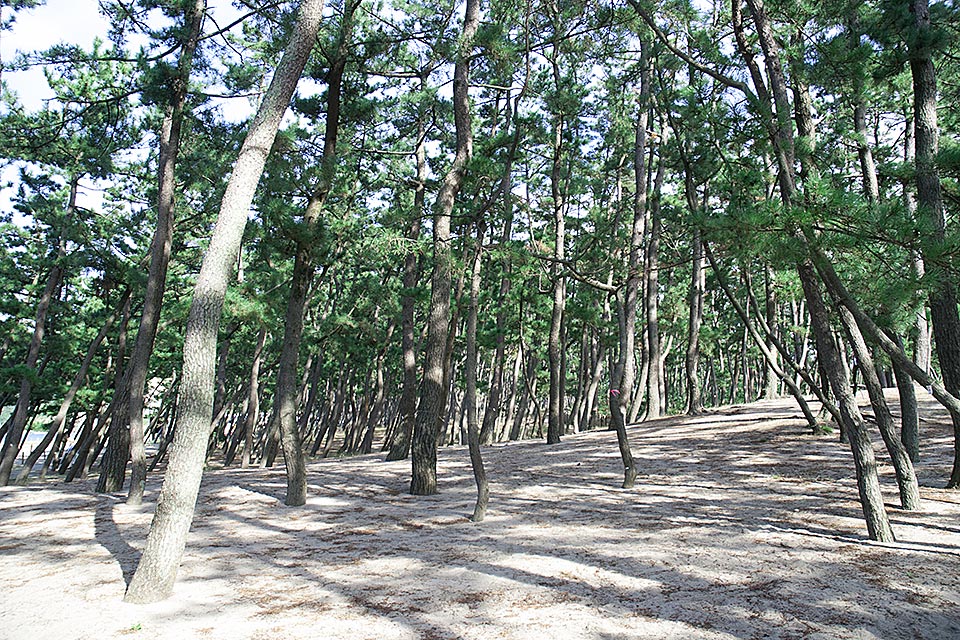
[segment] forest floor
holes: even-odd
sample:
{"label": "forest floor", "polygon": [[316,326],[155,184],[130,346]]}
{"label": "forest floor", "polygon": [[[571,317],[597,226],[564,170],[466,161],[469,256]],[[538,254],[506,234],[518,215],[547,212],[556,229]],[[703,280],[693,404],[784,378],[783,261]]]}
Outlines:
{"label": "forest floor", "polygon": [[408,496],[409,462],[384,463],[381,454],[310,463],[308,504],[301,508],[283,507],[284,469],[212,470],[205,474],[196,516],[173,597],[151,606],[127,605],[120,601],[144,541],[160,482],[151,477],[144,507],[126,507],[120,496],[96,495],[93,481],[0,488],[0,639],[162,638],[408,640],[523,638],[537,639],[852,638],[960,638],[960,492],[941,490],[951,468],[952,436],[947,417],[928,396],[923,401],[923,461],[918,467],[924,511],[900,512],[891,465],[880,462],[886,500],[898,543],[880,544],[866,540],[849,450],[832,435],[810,436],[791,401],[770,401],[719,409],[694,418],[672,417],[633,426],[629,434],[641,473],[635,490],[619,489],[622,474],[614,433],[605,431],[569,436],[556,447],[537,442],[512,443],[483,449],[492,487],[488,520],[470,523],[475,490],[465,449],[448,447],[439,453],[440,494],[429,497]]}

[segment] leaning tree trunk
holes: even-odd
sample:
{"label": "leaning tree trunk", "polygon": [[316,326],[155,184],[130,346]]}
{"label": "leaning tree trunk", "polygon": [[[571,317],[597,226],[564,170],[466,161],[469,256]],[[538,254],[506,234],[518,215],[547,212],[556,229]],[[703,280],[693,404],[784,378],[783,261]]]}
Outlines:
{"label": "leaning tree trunk", "polygon": [[223,198],[217,222],[198,277],[185,332],[184,355],[174,435],[168,466],[157,507],[140,561],[125,596],[127,602],[145,603],[164,599],[170,595],[186,542],[186,537],[192,520],[201,479],[212,415],[217,336],[226,290],[239,249],[251,202],[284,113],[315,42],[323,14],[323,0],[303,0],[287,47],[245,139]]}
{"label": "leaning tree trunk", "polygon": [[850,344],[856,357],[857,364],[863,376],[878,427],[894,467],[899,489],[902,508],[906,510],[916,510],[920,508],[920,498],[917,480],[913,466],[905,448],[900,440],[890,411],[883,394],[883,389],[875,368],[873,358],[855,321],[848,309],[838,305],[838,310]]}
{"label": "leaning tree trunk", "polygon": [[[33,467],[56,436],[62,427],[75,397],[86,378],[87,372],[98,350],[117,315],[115,310],[104,322],[98,334],[90,344],[86,354],[54,418],[48,423],[46,434],[41,442],[27,458],[17,478],[19,484],[25,483]],[[120,307],[124,308],[130,296],[130,292],[128,288],[121,299]]]}
{"label": "leaning tree trunk", "polygon": [[841,357],[831,331],[828,311],[823,301],[816,273],[810,263],[801,263],[798,269],[811,319],[811,326],[817,346],[817,353],[824,363],[824,367],[843,418],[842,429],[846,431],[855,464],[858,488],[869,536],[872,540],[887,541],[895,540],[884,506],[879,480],[874,450],[841,361]]}
{"label": "leaning tree trunk", "polygon": [[454,160],[442,183],[435,206],[434,221],[434,248],[435,264],[433,273],[426,353],[424,367],[424,377],[413,435],[411,452],[412,464],[411,493],[415,495],[431,495],[437,492],[436,467],[436,450],[441,422],[445,414],[445,379],[446,347],[450,321],[450,303],[452,260],[450,245],[451,215],[472,154],[473,141],[468,90],[469,80],[470,54],[479,23],[479,0],[466,0],[465,18],[454,70],[453,97],[456,134],[456,150]]}

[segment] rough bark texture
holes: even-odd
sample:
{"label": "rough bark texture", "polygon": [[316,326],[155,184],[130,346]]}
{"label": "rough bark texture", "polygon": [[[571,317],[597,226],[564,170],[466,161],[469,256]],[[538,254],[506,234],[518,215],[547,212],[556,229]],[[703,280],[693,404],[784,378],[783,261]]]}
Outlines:
{"label": "rough bark texture", "polygon": [[[397,435],[386,458],[387,462],[404,459],[409,455],[411,438],[416,419],[417,397],[416,333],[415,315],[416,301],[413,291],[419,280],[419,263],[420,251],[411,249],[404,258],[403,287],[404,292],[401,299],[401,333],[403,368],[403,378],[399,410],[401,420]],[[414,195],[414,208],[407,237],[413,247],[418,245],[420,236],[421,220],[425,207],[425,185],[427,178],[425,123],[422,118],[418,122],[418,141],[415,152],[416,162],[416,179]],[[421,90],[425,90],[425,78],[421,76]]]}
{"label": "rough bark texture", "polygon": [[157,507],[140,561],[125,596],[127,602],[144,603],[165,599],[171,593],[193,515],[203,469],[212,414],[217,336],[225,294],[239,248],[250,205],[279,125],[314,44],[322,18],[323,0],[303,0],[288,45],[245,139],[223,198],[219,215],[195,288],[185,334],[183,371],[181,377],[174,439],[170,449],[170,459]]}
{"label": "rough bark texture", "polygon": [[895,540],[884,506],[878,475],[874,450],[841,361],[841,356],[833,339],[827,309],[823,301],[816,273],[810,263],[804,263],[797,266],[811,318],[811,327],[815,338],[818,355],[822,361],[843,418],[841,428],[846,430],[855,464],[860,499],[870,539],[889,542]]}
{"label": "rough bark texture", "polygon": [[319,183],[308,203],[300,228],[301,234],[296,243],[295,262],[285,315],[284,334],[279,364],[276,396],[278,421],[287,479],[285,505],[300,506],[306,502],[306,470],[301,435],[297,425],[298,395],[298,368],[306,302],[314,278],[315,268],[313,252],[321,215],[333,182],[336,166],[342,81],[353,23],[353,14],[360,0],[351,0],[345,4],[337,49],[327,74],[326,122]]}
{"label": "rough bark texture", "polygon": [[477,487],[477,498],[471,520],[475,522],[481,522],[485,516],[489,499],[489,486],[481,455],[480,442],[480,429],[477,402],[477,322],[480,288],[480,273],[482,261],[482,246],[484,231],[483,222],[478,222],[476,248],[472,259],[466,334],[466,360],[465,365],[466,391],[464,400],[466,404],[469,454],[474,477]]}
{"label": "rough bark texture", "polygon": [[130,434],[131,477],[127,500],[127,504],[138,505],[142,503],[146,474],[146,459],[143,422],[144,394],[151,354],[155,340],[164,293],[166,276],[172,245],[176,187],[175,180],[175,166],[179,152],[183,114],[192,62],[202,30],[207,0],[197,0],[187,7],[183,20],[187,35],[183,42],[176,77],[173,81],[171,100],[165,109],[160,138],[158,208],[157,228],[150,249],[150,262],[140,324],[129,364],[129,398],[127,406]]}
{"label": "rough bark texture", "polygon": [[[929,299],[935,346],[945,389],[955,396],[960,392],[960,316],[958,312],[956,287],[947,274],[941,272],[931,254],[945,240],[945,220],[939,175],[936,164],[939,132],[937,117],[937,79],[930,46],[930,12],[927,0],[910,0],[909,8],[914,18],[914,31],[908,39],[910,66],[913,78],[914,101],[915,156],[918,213],[932,231],[929,237],[921,245],[925,265],[932,277]],[[948,486],[952,488],[960,486],[960,416],[953,415],[955,450],[954,463]]]}
{"label": "rough bark texture", "polygon": [[479,0],[467,0],[463,29],[455,65],[453,89],[456,136],[456,150],[454,160],[441,185],[434,211],[434,246],[435,264],[433,273],[424,375],[411,449],[412,466],[411,493],[415,495],[431,495],[437,492],[436,469],[436,450],[441,421],[445,413],[446,398],[445,379],[446,345],[449,331],[452,258],[450,250],[450,217],[472,153],[473,141],[468,90],[470,55],[479,22]]}
{"label": "rough bark texture", "polygon": [[875,368],[873,358],[851,313],[845,308],[839,307],[838,311],[844,326],[848,340],[856,357],[857,364],[862,374],[878,426],[894,467],[898,484],[902,508],[906,510],[915,510],[920,508],[920,499],[917,480],[912,463],[898,435],[892,416],[884,398],[883,389]]}
{"label": "rough bark texture", "polygon": [[[646,330],[648,373],[647,382],[647,419],[659,418],[666,409],[663,405],[664,387],[661,342],[659,328],[659,249],[662,222],[659,202],[665,167],[662,157],[657,170],[649,211],[649,222],[646,261]],[[666,134],[666,128],[662,133],[662,139]]]}

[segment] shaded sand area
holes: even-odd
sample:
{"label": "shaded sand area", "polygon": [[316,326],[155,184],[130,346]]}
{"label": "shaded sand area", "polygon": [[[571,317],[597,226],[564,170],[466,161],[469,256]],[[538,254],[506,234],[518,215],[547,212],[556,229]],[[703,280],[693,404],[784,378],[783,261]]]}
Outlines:
{"label": "shaded sand area", "polygon": [[0,488],[0,639],[158,638],[297,639],[585,638],[597,640],[723,638],[960,638],[960,492],[941,490],[950,468],[952,438],[946,415],[925,397],[920,480],[924,511],[910,514],[898,510],[892,467],[884,461],[881,467],[888,507],[899,542],[881,545],[867,540],[856,493],[851,453],[832,436],[810,436],[789,400],[723,408],[695,418],[668,418],[631,427],[630,436],[641,474],[634,490],[620,490],[621,467],[612,431],[567,436],[557,447],[531,441],[484,448],[492,496],[487,522],[468,523],[475,491],[465,449],[453,448],[440,451],[441,494],[427,498],[407,496],[409,462],[383,463],[380,455],[310,463],[308,504],[302,508],[283,507],[284,470],[212,470],[205,475],[197,513],[173,598],[145,607],[120,602],[146,535],[160,480],[152,476],[143,508],[126,507],[120,497],[94,494],[94,481]]}

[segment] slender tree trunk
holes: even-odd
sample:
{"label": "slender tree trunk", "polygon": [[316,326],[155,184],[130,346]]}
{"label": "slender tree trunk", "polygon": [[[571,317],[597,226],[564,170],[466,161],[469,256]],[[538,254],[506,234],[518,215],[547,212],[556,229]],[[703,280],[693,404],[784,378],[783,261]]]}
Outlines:
{"label": "slender tree trunk", "polygon": [[217,336],[226,288],[238,253],[250,205],[281,120],[315,42],[323,11],[323,0],[303,0],[286,50],[246,136],[222,201],[220,213],[196,285],[185,332],[184,355],[174,439],[160,497],[143,553],[125,596],[127,602],[144,603],[165,599],[171,593],[192,520],[202,474],[212,411]]}
{"label": "slender tree trunk", "polygon": [[412,443],[412,466],[411,493],[415,495],[431,495],[437,492],[436,471],[436,447],[442,419],[445,414],[445,376],[446,344],[449,331],[452,258],[450,247],[451,214],[472,154],[473,141],[469,97],[468,93],[470,56],[479,22],[479,0],[466,0],[463,30],[455,63],[453,91],[456,138],[456,151],[453,164],[443,180],[434,211],[434,245],[435,265],[433,274],[424,376]]}
{"label": "slender tree trunk", "polygon": [[324,142],[319,183],[309,201],[300,226],[304,239],[298,239],[294,268],[284,323],[284,336],[279,365],[276,397],[278,418],[287,479],[286,506],[302,506],[306,500],[306,469],[300,432],[297,428],[298,367],[306,301],[313,281],[315,270],[313,254],[321,214],[333,183],[337,157],[337,136],[339,128],[342,82],[353,25],[353,15],[362,0],[349,0],[345,3],[336,54],[327,73],[326,114]]}
{"label": "slender tree trunk", "polygon": [[[509,308],[508,300],[512,282],[510,257],[503,259],[503,273],[498,294],[499,302],[496,320],[496,345],[489,393],[480,433],[481,443],[489,444],[493,438],[500,415],[506,352],[506,321]],[[501,243],[505,248],[511,239],[514,214],[512,188],[512,176],[513,160],[520,142],[521,130],[519,119],[514,125],[514,134],[510,150],[506,158],[500,189],[504,210],[504,224]],[[507,118],[508,126],[511,119],[510,111]],[[519,96],[514,103],[519,107]]]}
{"label": "slender tree trunk", "polygon": [[471,464],[477,488],[477,498],[471,520],[478,523],[484,519],[489,499],[489,487],[480,449],[480,429],[477,402],[477,321],[481,280],[480,275],[482,261],[484,225],[480,220],[477,224],[476,248],[472,259],[466,334],[466,352],[465,375],[466,379],[465,410],[467,415],[468,445]]}
{"label": "slender tree trunk", "polygon": [[183,19],[186,36],[182,43],[176,76],[172,81],[171,101],[165,109],[160,139],[158,213],[157,229],[150,250],[151,256],[142,315],[129,367],[129,399],[127,404],[130,433],[131,478],[127,500],[127,504],[138,505],[142,503],[146,477],[146,458],[143,427],[144,390],[148,374],[150,355],[153,349],[165,287],[165,282],[172,244],[176,186],[175,179],[175,165],[179,152],[182,121],[193,57],[201,35],[207,0],[196,0],[187,6]]}
{"label": "slender tree trunk", "polygon": [[[661,346],[659,327],[659,246],[661,230],[661,219],[659,202],[665,162],[661,159],[657,172],[651,200],[646,261],[647,278],[645,307],[647,316],[646,327],[648,371],[647,384],[647,410],[646,419],[657,419],[663,412],[662,399],[663,387],[662,383]],[[662,132],[666,135],[666,128]]]}
{"label": "slender tree trunk", "polygon": [[[418,140],[415,152],[416,162],[416,179],[414,195],[414,209],[407,237],[412,246],[406,255],[404,261],[403,284],[404,293],[401,299],[403,378],[399,411],[402,418],[397,436],[386,458],[387,462],[405,459],[409,454],[411,437],[416,419],[417,399],[417,366],[416,362],[415,315],[416,302],[414,291],[419,279],[419,270],[418,263],[421,251],[413,249],[419,244],[421,221],[425,208],[425,189],[427,177],[425,113],[418,120]],[[420,88],[423,92],[426,87],[426,76],[421,74]]]}
{"label": "slender tree trunk", "polygon": [[869,535],[872,540],[891,541],[895,539],[885,510],[881,493],[874,450],[848,380],[844,374],[841,356],[833,339],[827,309],[823,302],[815,271],[809,263],[799,265],[798,270],[810,313],[812,326],[819,357],[823,360],[833,393],[837,399],[843,419],[841,426],[847,433],[856,468],[858,488]]}

